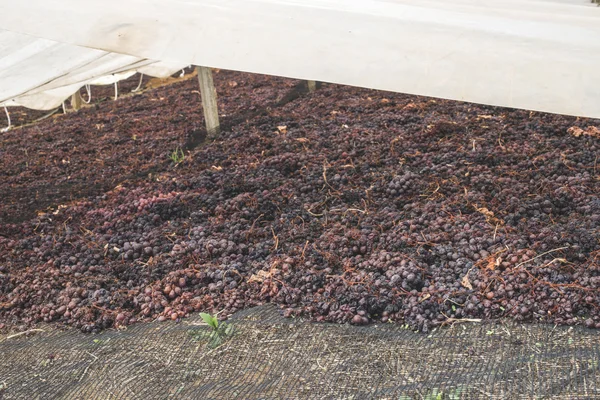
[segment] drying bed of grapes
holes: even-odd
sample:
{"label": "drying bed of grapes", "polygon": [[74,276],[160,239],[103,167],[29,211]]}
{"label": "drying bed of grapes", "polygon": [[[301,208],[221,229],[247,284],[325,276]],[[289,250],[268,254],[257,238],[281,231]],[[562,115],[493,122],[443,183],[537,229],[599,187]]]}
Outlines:
{"label": "drying bed of grapes", "polygon": [[306,93],[300,81],[221,71],[215,75],[225,130],[217,141],[201,143],[202,117],[196,79],[189,79],[114,101],[101,101],[87,109],[8,132],[0,140],[0,330],[23,330],[44,322],[72,326],[88,332],[145,321],[178,320],[198,311],[219,312],[221,317],[255,305],[274,302],[285,316],[301,315],[316,320],[361,325],[376,322],[395,322],[424,331],[462,319],[510,319],[600,328],[600,139],[596,134],[599,121],[483,106],[325,84],[313,93]]}

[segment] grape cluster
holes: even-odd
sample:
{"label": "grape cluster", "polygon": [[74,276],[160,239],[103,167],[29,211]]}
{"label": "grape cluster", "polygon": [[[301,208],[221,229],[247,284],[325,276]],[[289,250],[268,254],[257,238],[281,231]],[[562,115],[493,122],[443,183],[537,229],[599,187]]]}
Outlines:
{"label": "grape cluster", "polygon": [[[569,118],[388,94],[392,99],[382,103],[379,92],[325,85],[324,89],[235,126],[214,144],[200,147],[176,168],[165,162],[152,178],[128,179],[117,187],[25,221],[0,225],[0,328],[29,326],[46,321],[75,326],[87,333],[147,320],[178,320],[198,311],[217,312],[223,317],[239,310],[268,302],[279,305],[284,315],[360,325],[376,322],[398,322],[424,331],[459,318],[508,318],[600,328],[600,202],[595,164],[600,146],[596,137],[568,135],[567,128],[577,122]],[[148,124],[140,134],[148,146],[159,146],[167,128],[157,129]]]}

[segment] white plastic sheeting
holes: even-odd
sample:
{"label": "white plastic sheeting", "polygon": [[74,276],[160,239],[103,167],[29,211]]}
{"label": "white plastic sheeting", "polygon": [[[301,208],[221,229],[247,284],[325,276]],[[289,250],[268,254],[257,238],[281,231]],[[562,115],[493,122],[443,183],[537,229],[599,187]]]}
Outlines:
{"label": "white plastic sheeting", "polygon": [[47,110],[60,106],[62,102],[86,84],[99,85],[110,84],[129,77],[138,72],[157,77],[167,77],[186,66],[180,63],[167,63],[144,59],[128,55],[119,54],[41,39],[18,33],[0,30],[0,106],[15,106],[19,105],[35,109]]}
{"label": "white plastic sheeting", "polygon": [[600,118],[600,9],[587,0],[197,0],[0,0],[0,28],[66,43],[153,60],[206,66],[330,82],[488,104]]}

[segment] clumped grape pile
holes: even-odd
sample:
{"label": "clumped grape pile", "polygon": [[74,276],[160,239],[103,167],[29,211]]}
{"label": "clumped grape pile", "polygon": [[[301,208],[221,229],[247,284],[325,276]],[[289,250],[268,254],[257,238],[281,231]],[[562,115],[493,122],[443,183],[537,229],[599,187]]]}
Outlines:
{"label": "clumped grape pile", "polygon": [[[600,328],[600,140],[590,136],[574,137],[566,132],[571,125],[599,125],[592,121],[333,86],[254,116],[251,120],[234,126],[216,142],[193,150],[176,168],[164,157],[150,178],[129,179],[113,189],[19,223],[4,223],[0,240],[0,323],[3,328],[25,327],[42,322],[59,322],[89,332],[151,320],[177,320],[197,311],[221,311],[221,316],[266,302],[277,303],[285,316],[303,315],[318,320],[361,325],[376,322],[398,322],[424,331],[459,318],[507,318]],[[165,134],[148,125],[145,146]]]}

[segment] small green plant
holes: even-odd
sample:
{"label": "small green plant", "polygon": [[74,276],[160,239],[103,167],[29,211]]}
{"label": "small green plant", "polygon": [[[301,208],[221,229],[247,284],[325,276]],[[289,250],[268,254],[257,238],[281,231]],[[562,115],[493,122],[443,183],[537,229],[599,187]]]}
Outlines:
{"label": "small green plant", "polygon": [[213,316],[207,313],[200,313],[202,320],[212,329],[209,331],[195,331],[191,333],[196,340],[208,339],[207,348],[213,349],[218,347],[229,337],[233,334],[233,326],[223,322],[219,322],[216,316]]}
{"label": "small green plant", "polygon": [[213,330],[214,331],[218,331],[219,327],[219,322],[216,316],[213,316],[207,313],[200,313],[200,315],[204,322],[208,324]]}
{"label": "small green plant", "polygon": [[185,155],[183,151],[180,147],[177,147],[170,155],[169,157],[172,162],[177,165],[184,161],[185,157]]}
{"label": "small green plant", "polygon": [[424,396],[424,399],[429,400],[443,400],[444,398],[444,393],[434,388],[430,393]]}

